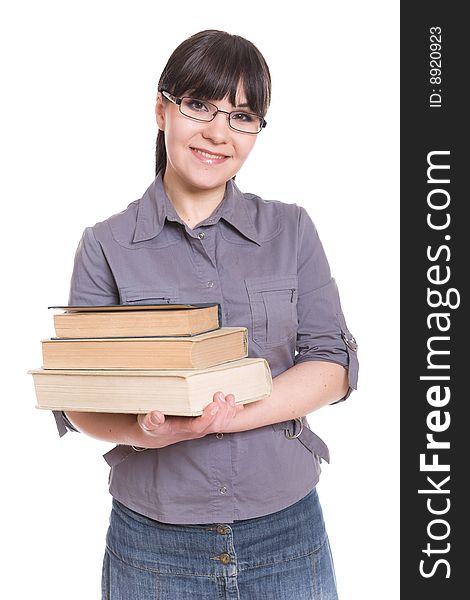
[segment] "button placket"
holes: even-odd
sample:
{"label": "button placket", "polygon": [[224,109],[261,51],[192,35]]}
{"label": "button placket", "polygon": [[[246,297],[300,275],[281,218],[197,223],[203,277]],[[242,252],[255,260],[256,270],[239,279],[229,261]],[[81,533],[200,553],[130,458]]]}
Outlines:
{"label": "button placket", "polygon": [[230,576],[235,575],[237,571],[237,556],[234,549],[232,531],[231,527],[223,523],[219,523],[215,525],[215,530],[218,535],[222,536],[216,544],[218,547],[219,554],[208,557],[212,560],[216,560],[218,561],[228,568],[228,572],[225,573]]}
{"label": "button placket", "polygon": [[198,245],[200,253],[204,255],[209,259],[211,263],[213,268],[216,269],[215,248],[215,236],[212,228],[208,228],[208,231],[201,231],[194,236],[201,242]]}
{"label": "button placket", "polygon": [[192,254],[197,265],[197,269],[202,279],[201,283],[203,283],[206,287],[210,277],[218,276],[215,261],[212,250],[213,240],[208,233],[202,231],[197,234],[195,233],[187,237],[190,241]]}

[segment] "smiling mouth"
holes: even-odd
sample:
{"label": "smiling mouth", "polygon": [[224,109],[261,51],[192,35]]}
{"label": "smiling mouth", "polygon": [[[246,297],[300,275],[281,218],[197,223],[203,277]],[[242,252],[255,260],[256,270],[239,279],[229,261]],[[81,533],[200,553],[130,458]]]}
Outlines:
{"label": "smiling mouth", "polygon": [[194,147],[190,147],[191,150],[196,153],[207,159],[212,160],[219,160],[228,158],[230,157],[226,155],[210,153]]}

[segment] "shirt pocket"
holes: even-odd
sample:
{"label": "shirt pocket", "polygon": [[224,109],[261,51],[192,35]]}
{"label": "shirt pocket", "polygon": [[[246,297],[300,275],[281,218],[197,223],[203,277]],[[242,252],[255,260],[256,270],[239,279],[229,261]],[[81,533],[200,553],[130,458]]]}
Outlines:
{"label": "shirt pocket", "polygon": [[252,320],[252,340],[263,348],[272,348],[291,341],[296,335],[298,325],[297,316],[298,275],[289,275],[281,277],[265,277],[244,279],[248,297]]}
{"label": "shirt pocket", "polygon": [[126,305],[139,304],[171,304],[178,303],[178,291],[172,287],[159,288],[161,289],[138,287],[127,287],[125,288],[120,288],[121,303]]}

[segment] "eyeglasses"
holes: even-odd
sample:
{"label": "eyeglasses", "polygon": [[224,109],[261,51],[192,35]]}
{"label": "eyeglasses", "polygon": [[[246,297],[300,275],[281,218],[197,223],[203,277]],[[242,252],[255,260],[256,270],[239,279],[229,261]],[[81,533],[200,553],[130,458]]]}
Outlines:
{"label": "eyeglasses", "polygon": [[166,91],[162,91],[162,94],[169,100],[178,106],[181,114],[198,121],[211,122],[219,112],[228,115],[228,121],[229,125],[233,130],[244,133],[253,134],[257,134],[265,127],[267,123],[262,116],[252,113],[237,110],[229,112],[221,110],[213,104],[205,100],[201,100],[189,97],[178,98]]}

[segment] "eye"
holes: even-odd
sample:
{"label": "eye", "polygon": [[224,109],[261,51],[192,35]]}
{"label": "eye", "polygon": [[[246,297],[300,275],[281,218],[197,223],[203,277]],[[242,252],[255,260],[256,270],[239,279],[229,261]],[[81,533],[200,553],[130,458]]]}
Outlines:
{"label": "eye", "polygon": [[257,117],[254,115],[249,113],[241,112],[234,112],[231,114],[231,118],[235,121],[245,123],[250,123],[254,122]]}
{"label": "eye", "polygon": [[193,112],[210,112],[210,110],[208,104],[200,100],[195,99],[191,98],[185,98],[184,100],[184,104],[186,108],[187,108]]}

